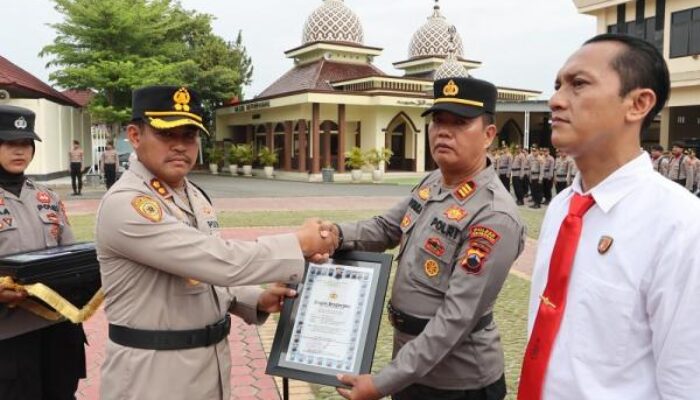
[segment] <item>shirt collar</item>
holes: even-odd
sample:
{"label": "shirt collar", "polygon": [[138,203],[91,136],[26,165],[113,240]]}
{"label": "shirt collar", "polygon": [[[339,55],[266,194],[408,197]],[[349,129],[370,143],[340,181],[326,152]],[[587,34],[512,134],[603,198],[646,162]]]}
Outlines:
{"label": "shirt collar", "polygon": [[650,157],[646,153],[642,152],[639,156],[619,168],[597,185],[585,193],[583,193],[581,185],[581,173],[577,173],[572,184],[570,191],[567,196],[573,192],[592,195],[598,207],[605,213],[609,212],[618,202],[635,189],[642,180],[639,179],[642,175],[654,172]]}

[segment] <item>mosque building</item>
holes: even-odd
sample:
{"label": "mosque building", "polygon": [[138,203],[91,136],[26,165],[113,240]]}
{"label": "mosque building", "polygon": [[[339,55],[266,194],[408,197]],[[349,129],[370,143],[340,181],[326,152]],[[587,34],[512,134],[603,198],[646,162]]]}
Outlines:
{"label": "mosque building", "polygon": [[[302,176],[311,180],[319,180],[321,168],[332,167],[340,174],[346,171],[343,154],[355,145],[363,150],[387,148],[394,152],[386,170],[390,172],[423,172],[436,168],[428,149],[427,129],[429,121],[420,114],[432,104],[432,82],[440,77],[467,76],[480,67],[482,62],[466,58],[462,37],[448,21],[437,0],[426,22],[418,28],[410,40],[408,59],[393,63],[396,69],[404,72],[401,76],[387,74],[372,63],[381,54],[383,49],[365,44],[362,23],[356,14],[341,0],[324,0],[322,4],[309,15],[304,25],[301,46],[285,51],[285,56],[293,61],[293,67],[266,88],[255,98],[222,107],[215,114],[215,140],[219,143],[251,143],[255,149],[265,146],[279,150],[279,165],[275,166],[283,174]],[[549,110],[546,101],[535,100],[542,92],[498,86],[497,122],[499,143],[526,145],[533,143],[549,144]]]}

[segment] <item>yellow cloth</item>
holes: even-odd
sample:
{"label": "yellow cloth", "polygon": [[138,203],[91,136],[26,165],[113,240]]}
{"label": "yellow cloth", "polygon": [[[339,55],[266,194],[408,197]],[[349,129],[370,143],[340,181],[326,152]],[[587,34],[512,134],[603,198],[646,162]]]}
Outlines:
{"label": "yellow cloth", "polygon": [[15,283],[11,277],[0,277],[0,285],[17,291],[22,290],[51,306],[55,310],[51,310],[40,304],[30,299],[26,299],[17,305],[18,306],[43,318],[54,321],[61,320],[65,318],[76,324],[83,322],[91,317],[100,306],[104,299],[104,295],[101,289],[96,292],[88,303],[81,309],[79,309],[46,285],[39,283],[28,285],[22,285]]}

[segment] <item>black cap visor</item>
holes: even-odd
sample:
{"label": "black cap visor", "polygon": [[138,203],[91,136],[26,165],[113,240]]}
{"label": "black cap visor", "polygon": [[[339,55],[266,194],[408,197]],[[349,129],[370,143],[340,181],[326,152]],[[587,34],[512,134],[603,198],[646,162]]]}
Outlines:
{"label": "black cap visor", "polygon": [[458,116],[465,118],[474,118],[479,116],[485,113],[484,108],[470,105],[454,103],[450,102],[440,102],[435,104],[427,110],[422,113],[421,116],[425,116],[439,111],[444,111],[449,112]]}
{"label": "black cap visor", "polygon": [[5,141],[12,141],[17,140],[30,139],[38,141],[42,141],[42,139],[34,132],[26,130],[4,130],[0,132],[0,140]]}

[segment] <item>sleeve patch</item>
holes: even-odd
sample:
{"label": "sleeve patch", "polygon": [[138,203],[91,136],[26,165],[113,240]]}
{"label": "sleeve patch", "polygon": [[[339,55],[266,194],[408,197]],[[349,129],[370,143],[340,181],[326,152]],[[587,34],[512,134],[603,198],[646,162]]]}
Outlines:
{"label": "sleeve patch", "polygon": [[138,214],[150,221],[156,223],[161,221],[163,215],[162,210],[160,206],[156,200],[149,196],[141,195],[143,196],[138,196],[132,199],[131,203],[134,208]]}
{"label": "sleeve patch", "polygon": [[500,235],[492,229],[482,226],[475,226],[470,228],[470,232],[469,239],[477,239],[481,238],[484,239],[493,245],[500,239]]}

